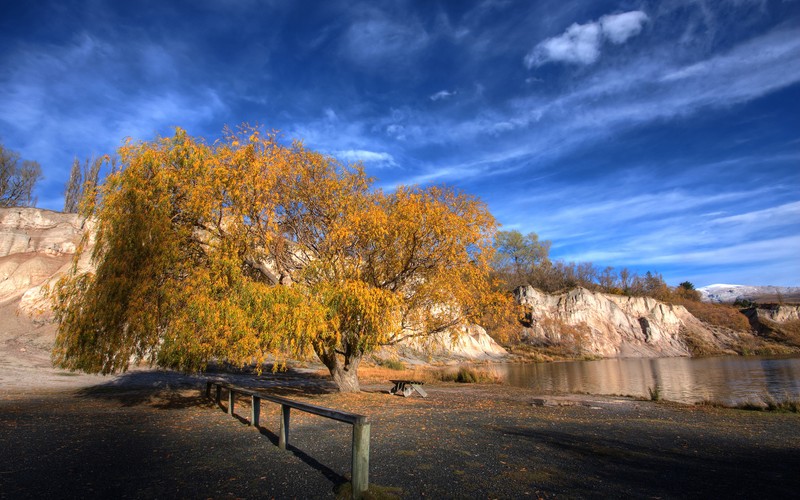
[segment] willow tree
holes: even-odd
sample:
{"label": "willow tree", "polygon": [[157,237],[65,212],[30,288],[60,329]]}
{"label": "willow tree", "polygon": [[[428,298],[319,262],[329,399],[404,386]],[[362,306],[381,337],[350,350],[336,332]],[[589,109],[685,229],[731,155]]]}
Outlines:
{"label": "willow tree", "polygon": [[54,355],[55,363],[67,368],[106,373],[126,370],[132,361],[144,360],[156,365],[186,370],[203,370],[211,359],[242,365],[262,363],[268,356],[302,356],[316,353],[342,391],[358,391],[357,368],[364,355],[379,346],[397,343],[407,338],[459,331],[457,327],[477,317],[488,290],[487,282],[495,224],[485,205],[474,197],[445,188],[400,187],[388,194],[376,188],[359,165],[347,165],[295,143],[286,147],[272,135],[247,127],[210,146],[178,129],[174,137],[124,145],[119,151],[120,166],[98,190],[97,204],[84,204],[98,225],[92,255],[95,272],[83,273],[76,268],[58,284],[53,295],[59,328]]}

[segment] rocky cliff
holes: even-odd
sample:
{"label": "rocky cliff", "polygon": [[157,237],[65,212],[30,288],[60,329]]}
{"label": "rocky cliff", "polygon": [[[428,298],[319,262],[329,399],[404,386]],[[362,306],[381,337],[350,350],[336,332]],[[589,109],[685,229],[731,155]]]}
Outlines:
{"label": "rocky cliff", "polygon": [[[85,221],[76,214],[65,214],[46,210],[27,208],[0,209],[0,306],[16,305],[15,311],[31,317],[37,310],[47,313],[47,307],[42,297],[42,288],[56,280],[68,270],[86,227]],[[84,268],[88,266],[88,255],[81,264]]]}
{"label": "rocky cliff", "polygon": [[689,356],[697,342],[712,346],[721,353],[734,353],[731,347],[740,341],[741,333],[715,329],[697,319],[682,306],[667,304],[647,297],[630,297],[592,292],[581,287],[559,295],[550,295],[528,286],[518,288],[515,293],[517,301],[527,309],[527,325],[524,335],[530,344],[543,346],[556,345],[572,349],[571,354],[604,357],[642,357]]}

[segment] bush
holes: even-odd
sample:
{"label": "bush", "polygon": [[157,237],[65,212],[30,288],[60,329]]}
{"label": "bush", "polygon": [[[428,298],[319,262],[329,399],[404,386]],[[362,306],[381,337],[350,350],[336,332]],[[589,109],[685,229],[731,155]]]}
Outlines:
{"label": "bush", "polygon": [[495,383],[500,383],[501,381],[499,377],[493,374],[483,370],[479,370],[469,367],[460,367],[457,372],[445,371],[440,371],[440,377],[441,381],[463,383],[476,383],[480,384]]}

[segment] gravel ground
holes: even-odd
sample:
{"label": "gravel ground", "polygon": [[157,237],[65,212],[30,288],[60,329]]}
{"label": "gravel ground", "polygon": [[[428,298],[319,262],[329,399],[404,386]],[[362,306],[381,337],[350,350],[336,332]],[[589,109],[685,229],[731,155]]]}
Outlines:
{"label": "gravel ground", "polygon": [[[381,492],[407,498],[630,497],[664,498],[709,497],[795,497],[800,485],[800,415],[772,414],[588,396],[549,396],[507,386],[444,384],[427,387],[429,398],[389,396],[389,383],[368,387],[359,395],[334,394],[329,382],[309,376],[223,376],[240,386],[265,387],[279,394],[333,408],[369,415],[372,421],[370,483],[383,487]],[[296,411],[292,413],[289,451],[275,447],[278,407],[264,402],[260,430],[248,426],[249,407],[245,399],[239,400],[234,418],[201,395],[202,380],[170,373],[140,371],[80,389],[11,393],[0,395],[0,498],[331,498],[348,479],[350,464],[350,426]]]}

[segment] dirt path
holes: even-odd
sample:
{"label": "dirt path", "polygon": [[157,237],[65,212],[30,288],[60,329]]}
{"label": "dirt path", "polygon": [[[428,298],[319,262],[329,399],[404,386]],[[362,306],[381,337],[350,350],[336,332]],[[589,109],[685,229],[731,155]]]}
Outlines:
{"label": "dirt path", "polygon": [[[791,497],[800,486],[800,416],[693,407],[584,396],[548,398],[548,406],[534,405],[542,395],[503,386],[440,385],[428,387],[429,399],[390,397],[387,385],[369,387],[359,395],[335,395],[327,382],[303,377],[261,378],[231,376],[237,384],[271,386],[275,392],[323,405],[370,415],[372,422],[370,483],[394,488],[404,498],[612,497]],[[47,394],[9,394],[0,400],[0,498],[152,498],[156,497],[203,498],[330,498],[349,473],[349,426],[302,413],[292,413],[291,450],[282,452],[274,445],[279,409],[265,403],[260,430],[247,427],[248,402],[241,400],[236,419],[200,396],[200,380],[160,372],[138,372],[94,388]]]}

